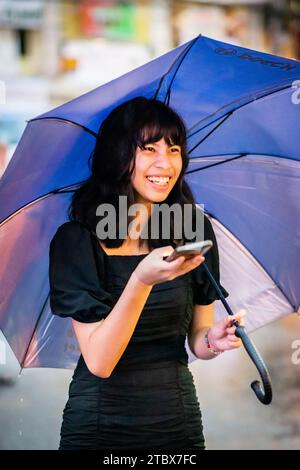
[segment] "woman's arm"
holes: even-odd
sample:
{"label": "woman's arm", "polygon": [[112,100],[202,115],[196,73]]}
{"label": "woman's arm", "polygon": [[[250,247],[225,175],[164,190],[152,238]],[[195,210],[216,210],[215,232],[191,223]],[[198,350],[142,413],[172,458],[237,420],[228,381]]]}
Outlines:
{"label": "woman's arm", "polygon": [[214,350],[221,352],[241,347],[242,343],[240,339],[234,335],[236,327],[231,325],[232,320],[238,320],[241,326],[245,324],[246,311],[242,308],[239,312],[232,316],[227,316],[221,321],[214,323],[214,303],[207,305],[195,305],[194,313],[192,321],[190,325],[188,336],[188,343],[191,350],[195,356],[201,359],[211,359],[217,356],[209,350],[204,337],[209,328],[209,343]]}
{"label": "woman's arm", "polygon": [[207,305],[194,305],[194,311],[188,334],[188,343],[191,350],[196,357],[202,359],[211,359],[217,356],[210,352],[204,340],[204,336],[207,330],[212,326],[214,318],[214,303]]}
{"label": "woman's arm", "polygon": [[96,323],[82,323],[72,319],[74,330],[79,343],[81,352],[83,356],[87,366],[91,373],[102,378],[108,378],[117,364],[125,350],[132,336],[139,318],[152,288],[152,285],[144,284],[136,275],[134,270],[117,302],[107,317]]}

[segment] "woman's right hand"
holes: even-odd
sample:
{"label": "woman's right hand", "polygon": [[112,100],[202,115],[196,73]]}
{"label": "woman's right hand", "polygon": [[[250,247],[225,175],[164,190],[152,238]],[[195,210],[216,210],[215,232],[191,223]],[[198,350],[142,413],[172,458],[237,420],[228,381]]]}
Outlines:
{"label": "woman's right hand", "polygon": [[152,251],[139,263],[134,272],[138,279],[143,283],[147,285],[153,285],[170,280],[187,273],[202,263],[206,259],[201,255],[197,255],[187,261],[183,255],[171,262],[168,262],[162,258],[169,255],[175,250],[172,246],[163,247],[157,248]]}

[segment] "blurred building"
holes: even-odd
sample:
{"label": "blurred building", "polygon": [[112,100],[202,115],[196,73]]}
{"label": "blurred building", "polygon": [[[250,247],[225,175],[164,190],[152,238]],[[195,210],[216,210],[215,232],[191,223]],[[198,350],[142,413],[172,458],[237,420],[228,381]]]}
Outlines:
{"label": "blurred building", "polygon": [[173,20],[174,26],[173,39],[178,43],[184,42],[200,33],[223,41],[258,50],[288,57],[300,58],[299,43],[300,1],[276,0],[271,1],[259,0],[220,0],[218,1],[181,1],[171,2],[173,6]]}
{"label": "blurred building", "polygon": [[[133,0],[129,1],[109,0],[0,0],[0,74],[9,75],[14,74],[37,75],[42,74],[52,77],[62,73],[74,70],[80,66],[80,55],[82,48],[86,47],[85,61],[90,49],[90,55],[95,54],[95,43],[104,46],[109,50],[112,45],[122,46],[130,50],[131,45],[138,45],[145,54],[145,58],[157,56],[201,33],[218,39],[277,54],[299,58],[299,40],[300,0],[224,0],[214,1],[156,0]],[[66,53],[66,46],[83,40],[83,45],[70,49]],[[129,66],[136,66],[129,53]],[[121,53],[118,60],[124,60]],[[140,56],[135,62],[139,62]]]}

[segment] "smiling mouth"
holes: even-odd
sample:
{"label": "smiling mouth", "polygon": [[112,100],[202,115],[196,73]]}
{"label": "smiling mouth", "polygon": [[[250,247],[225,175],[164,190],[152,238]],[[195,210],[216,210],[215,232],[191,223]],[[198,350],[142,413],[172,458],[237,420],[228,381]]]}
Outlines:
{"label": "smiling mouth", "polygon": [[168,187],[171,179],[172,178],[168,176],[166,177],[161,177],[147,176],[146,179],[152,184],[157,187],[166,188]]}

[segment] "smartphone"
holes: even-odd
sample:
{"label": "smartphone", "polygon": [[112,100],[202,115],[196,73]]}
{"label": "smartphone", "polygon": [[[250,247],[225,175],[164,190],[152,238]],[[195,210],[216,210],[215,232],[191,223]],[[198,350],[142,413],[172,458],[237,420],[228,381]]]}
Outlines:
{"label": "smartphone", "polygon": [[173,261],[179,257],[179,256],[183,256],[187,259],[189,259],[195,256],[200,254],[203,255],[213,246],[213,242],[210,240],[205,240],[200,242],[188,243],[182,246],[176,247],[172,253],[168,256],[164,257],[163,259],[168,262]]}

